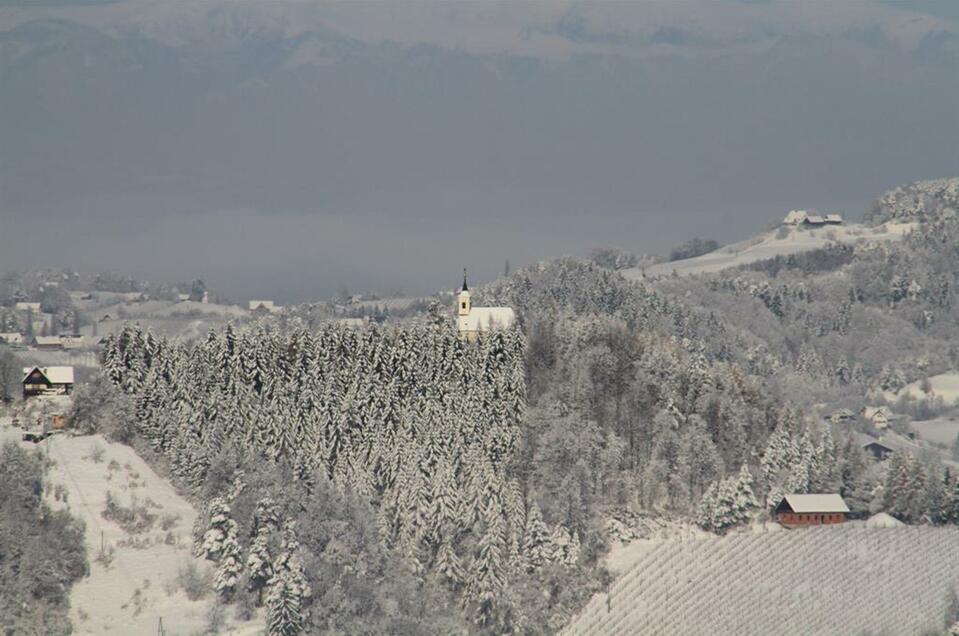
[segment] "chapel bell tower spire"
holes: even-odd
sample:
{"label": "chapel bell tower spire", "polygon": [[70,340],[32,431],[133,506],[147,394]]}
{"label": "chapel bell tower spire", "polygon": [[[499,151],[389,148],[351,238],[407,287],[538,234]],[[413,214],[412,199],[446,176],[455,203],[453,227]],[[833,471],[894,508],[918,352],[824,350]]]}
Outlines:
{"label": "chapel bell tower spire", "polygon": [[458,295],[458,316],[464,316],[469,315],[471,308],[471,303],[470,294],[467,283],[467,271],[464,267],[463,284],[461,290]]}

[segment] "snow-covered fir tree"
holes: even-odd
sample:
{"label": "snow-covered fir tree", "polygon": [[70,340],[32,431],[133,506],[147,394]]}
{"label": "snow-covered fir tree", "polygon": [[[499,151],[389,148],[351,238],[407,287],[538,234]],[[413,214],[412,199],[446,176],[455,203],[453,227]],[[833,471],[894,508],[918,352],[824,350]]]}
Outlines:
{"label": "snow-covered fir tree", "polygon": [[304,600],[312,594],[310,587],[302,570],[297,553],[299,546],[296,536],[295,525],[289,521],[284,524],[281,551],[272,567],[273,574],[268,583],[268,592],[266,601],[267,613],[267,631],[270,636],[295,636],[300,634],[306,619]]}

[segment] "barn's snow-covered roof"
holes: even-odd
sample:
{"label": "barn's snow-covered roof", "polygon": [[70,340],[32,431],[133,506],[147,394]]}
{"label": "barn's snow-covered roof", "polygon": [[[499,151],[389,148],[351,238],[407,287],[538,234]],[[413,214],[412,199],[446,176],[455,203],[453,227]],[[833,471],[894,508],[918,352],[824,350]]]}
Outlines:
{"label": "barn's snow-covered roof", "polygon": [[58,336],[36,336],[34,340],[37,345],[61,345],[61,338]]}
{"label": "barn's snow-covered roof", "polygon": [[796,513],[846,513],[850,512],[848,507],[840,495],[836,494],[788,494],[783,498],[792,511]]}
{"label": "barn's snow-covered roof", "polygon": [[457,323],[459,331],[481,331],[493,328],[509,328],[515,322],[515,314],[512,308],[508,307],[471,307],[469,314],[464,316],[458,316]]}
{"label": "barn's snow-covered roof", "polygon": [[70,384],[74,383],[74,367],[70,366],[53,366],[49,367],[23,367],[24,379],[37,368],[52,384]]}
{"label": "barn's snow-covered roof", "polygon": [[803,222],[808,216],[808,212],[805,210],[791,210],[785,217],[783,222],[787,224],[798,224]]}

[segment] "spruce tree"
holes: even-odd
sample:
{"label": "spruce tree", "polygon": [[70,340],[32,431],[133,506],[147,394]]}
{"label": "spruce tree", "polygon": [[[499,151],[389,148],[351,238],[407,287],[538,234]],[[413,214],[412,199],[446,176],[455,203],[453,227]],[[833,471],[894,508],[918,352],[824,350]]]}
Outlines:
{"label": "spruce tree", "polygon": [[476,553],[470,568],[468,587],[469,595],[474,604],[476,621],[479,625],[488,626],[493,622],[495,607],[505,583],[503,556],[505,545],[505,530],[501,513],[494,499],[490,498],[484,510],[483,519],[485,528],[480,538]]}
{"label": "spruce tree", "polygon": [[253,536],[246,561],[246,570],[249,590],[257,594],[257,606],[261,605],[263,601],[263,592],[273,574],[272,560],[269,543],[272,533],[277,530],[278,524],[277,508],[275,502],[269,498],[263,498],[257,504],[253,521]]}
{"label": "spruce tree", "polygon": [[300,634],[307,618],[303,605],[305,600],[312,592],[300,565],[297,553],[299,546],[295,533],[295,525],[290,520],[283,525],[283,544],[279,555],[273,566],[273,575],[268,583],[269,589],[267,597],[267,628],[269,636],[295,636]]}

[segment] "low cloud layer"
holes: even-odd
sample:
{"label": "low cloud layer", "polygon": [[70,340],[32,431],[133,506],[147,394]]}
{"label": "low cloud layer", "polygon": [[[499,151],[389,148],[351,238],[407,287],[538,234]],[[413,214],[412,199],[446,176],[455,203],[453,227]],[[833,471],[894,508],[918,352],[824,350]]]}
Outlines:
{"label": "low cloud layer", "polygon": [[325,296],[340,287],[421,293],[448,286],[464,264],[486,278],[500,271],[506,257],[516,264],[605,244],[660,253],[694,233],[729,241],[766,227],[789,207],[816,207],[857,216],[881,190],[907,180],[959,174],[959,54],[954,22],[935,8],[857,4],[829,14],[795,3],[682,3],[655,10],[619,5],[520,6],[469,4],[354,5],[137,2],[97,6],[0,8],[0,112],[0,268],[30,267],[47,263],[135,272],[150,279],[201,276],[238,297],[268,293],[290,300]]}

